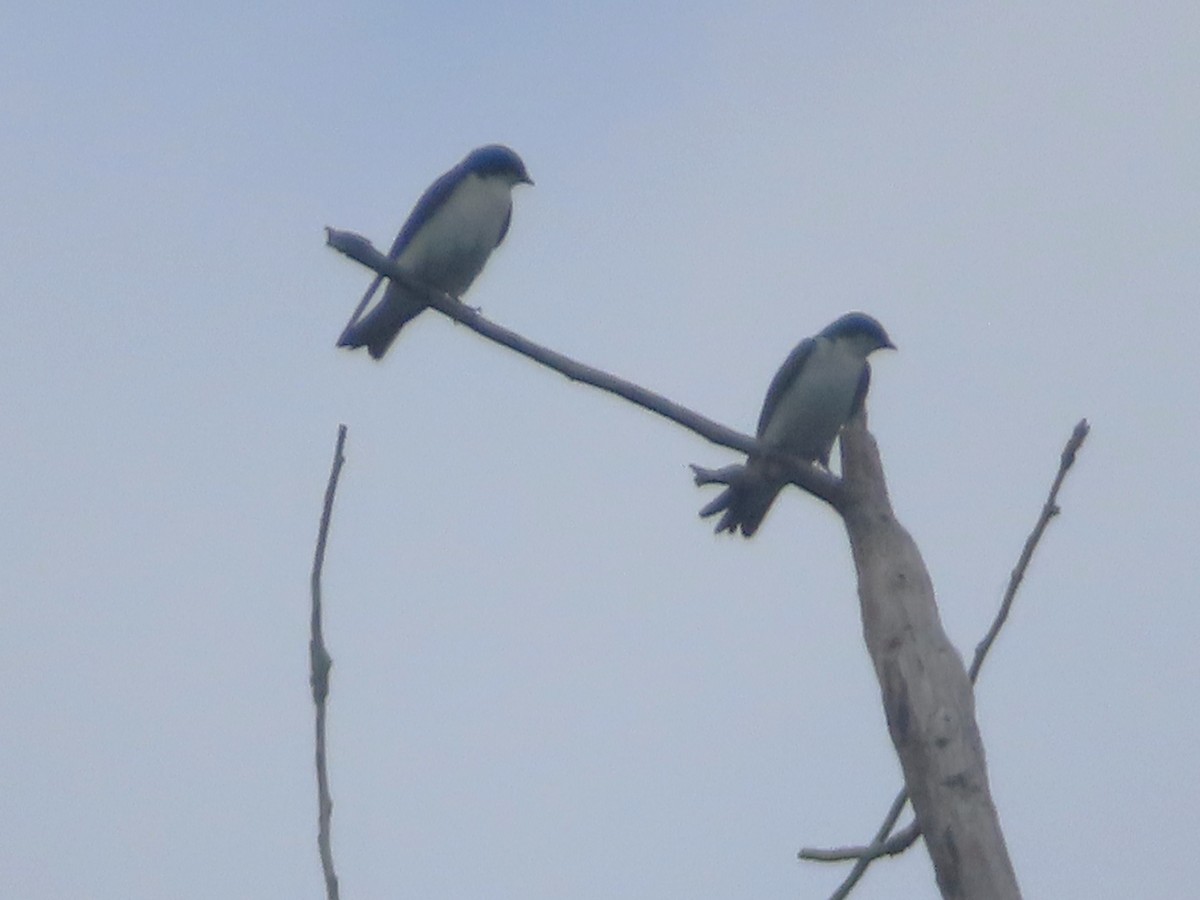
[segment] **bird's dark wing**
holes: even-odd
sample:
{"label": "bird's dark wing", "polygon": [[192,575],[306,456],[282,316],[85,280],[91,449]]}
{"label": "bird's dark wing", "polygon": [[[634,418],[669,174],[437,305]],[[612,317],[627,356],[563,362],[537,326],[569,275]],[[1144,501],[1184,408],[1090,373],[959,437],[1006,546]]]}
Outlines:
{"label": "bird's dark wing", "polygon": [[869,364],[864,361],[863,368],[852,404],[850,414],[852,416],[856,414],[861,410],[867,394],[869,386],[871,372]]}
{"label": "bird's dark wing", "polygon": [[418,200],[408,218],[403,225],[387,255],[391,258],[398,258],[417,231],[421,228],[449,196],[466,175],[461,163],[442,175],[430,185]]}
{"label": "bird's dark wing", "polygon": [[495,245],[498,248],[503,241],[509,228],[512,212],[512,206],[510,201],[510,203],[506,216]]}
{"label": "bird's dark wing", "polygon": [[774,414],[779,401],[788,388],[799,375],[815,346],[813,338],[806,338],[793,349],[773,378],[767,392],[759,419],[756,434],[761,437]]}

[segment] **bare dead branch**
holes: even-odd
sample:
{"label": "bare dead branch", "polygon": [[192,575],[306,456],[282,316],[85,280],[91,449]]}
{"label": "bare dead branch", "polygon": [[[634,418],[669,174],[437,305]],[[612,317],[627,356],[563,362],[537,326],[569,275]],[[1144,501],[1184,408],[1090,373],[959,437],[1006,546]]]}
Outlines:
{"label": "bare dead branch", "polygon": [[[423,292],[433,308],[484,337],[558,372],[569,379],[614,394],[686,428],[715,444],[750,454],[769,455],[786,460],[790,470],[791,482],[835,507],[839,480],[807,461],[784,456],[758,444],[754,438],[731,429],[641,386],[572,359],[494,323],[457,299],[423,284],[357,234],[326,228],[327,245],[381,275],[394,279],[413,290]],[[374,283],[350,322],[356,321],[374,288]]]}
{"label": "bare dead branch", "polygon": [[[977,646],[968,674],[971,684],[975,683],[984,662],[1001,629],[1006,622],[1018,589],[1022,583],[1027,569],[1049,523],[1060,511],[1057,502],[1058,493],[1091,427],[1085,419],[1077,423],[1060,456],[1060,465],[1038,519],[1027,539],[1012,573],[999,609],[984,637]],[[829,849],[803,848],[798,855],[803,860],[829,862],[855,860],[855,866],[829,900],[843,900],[865,872],[870,863],[883,856],[893,856],[907,850],[921,834],[919,824],[915,821],[889,837],[891,831],[908,801],[908,789],[902,788],[898,793],[870,845]]]}
{"label": "bare dead branch", "polygon": [[315,708],[315,758],[318,792],[318,845],[326,887],[327,900],[337,900],[339,893],[331,846],[331,829],[332,801],[329,789],[326,759],[326,703],[329,690],[329,677],[332,661],[324,642],[322,625],[321,578],[333,503],[340,472],[344,462],[343,452],[348,428],[344,424],[339,426],[334,457],[325,493],[311,577],[310,681]]}

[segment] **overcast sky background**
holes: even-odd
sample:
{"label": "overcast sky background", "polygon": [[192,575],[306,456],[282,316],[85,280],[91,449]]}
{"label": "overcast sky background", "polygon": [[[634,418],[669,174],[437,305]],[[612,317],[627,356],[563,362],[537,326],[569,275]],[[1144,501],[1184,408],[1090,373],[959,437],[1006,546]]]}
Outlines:
{"label": "overcast sky background", "polygon": [[[795,861],[798,847],[865,841],[901,783],[860,630],[851,561],[840,521],[820,503],[789,489],[753,541],[714,537],[686,464],[725,465],[738,456],[620,401],[566,381],[431,314],[407,328],[384,363],[333,348],[368,274],[323,246],[323,225],[357,230],[386,247],[424,187],[475,145],[501,140],[519,150],[537,184],[517,191],[510,236],[466,299],[503,324],[749,432],[772,374],[795,343],[852,308],[877,315],[901,349],[876,357],[869,409],[898,515],[923,548],[950,636],[967,655],[987,627],[1077,419],[1094,427],[977,694],[993,789],[1026,897],[1187,897],[1200,879],[1197,442],[1200,196],[1200,6],[1182,3],[834,4],[472,4],[8,4],[0,14],[0,286],[6,347],[0,357],[0,798],[0,896],[26,900],[324,896],[317,856],[307,649],[309,564],[338,422],[350,432],[326,567],[327,637],[335,662],[329,729],[336,855],[345,898],[823,898],[844,871]],[[937,897],[924,847],[873,867],[855,897]]]}

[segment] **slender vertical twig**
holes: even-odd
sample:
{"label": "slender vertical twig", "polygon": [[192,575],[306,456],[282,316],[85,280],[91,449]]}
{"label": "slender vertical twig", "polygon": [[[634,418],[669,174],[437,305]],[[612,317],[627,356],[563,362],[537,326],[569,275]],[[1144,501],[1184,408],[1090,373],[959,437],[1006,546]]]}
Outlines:
{"label": "slender vertical twig", "polygon": [[326,759],[326,704],[329,688],[329,675],[332,663],[323,638],[321,602],[321,577],[334,497],[344,458],[343,453],[347,431],[344,424],[339,426],[334,457],[325,493],[311,577],[311,593],[310,680],[315,708],[315,759],[318,793],[318,844],[328,900],[338,900],[339,892],[331,846],[331,830],[332,801],[329,789]]}

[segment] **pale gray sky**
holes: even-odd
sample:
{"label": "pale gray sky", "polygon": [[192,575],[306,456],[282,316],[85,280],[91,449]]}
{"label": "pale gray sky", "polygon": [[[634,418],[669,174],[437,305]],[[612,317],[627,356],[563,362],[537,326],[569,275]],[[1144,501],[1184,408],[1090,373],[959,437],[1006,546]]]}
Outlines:
{"label": "pale gray sky", "polygon": [[[993,789],[1027,897],[1186,897],[1199,879],[1200,810],[1196,415],[1200,205],[1200,9],[1193,3],[878,4],[860,11],[819,4],[637,4],[583,10],[550,4],[396,4],[13,5],[0,12],[0,295],[7,338],[0,360],[0,684],[0,896],[17,898],[320,897],[307,671],[307,575],[337,423],[351,429],[326,570],[327,635],[335,661],[330,729],[336,851],[345,897],[516,898],[825,897],[843,872],[796,862],[799,846],[866,840],[900,782],[859,627],[851,564],[839,520],[818,502],[788,490],[753,541],[713,537],[686,467],[738,458],[642,411],[552,375],[430,314],[406,330],[382,365],[333,347],[367,274],[323,247],[323,225],[357,230],[386,246],[424,186],[476,144],[502,140],[521,152],[538,186],[518,191],[511,234],[467,299],[501,323],[749,431],[770,378],[793,344],[851,308],[877,315],[901,349],[877,358],[869,407],[898,513],[926,554],[950,635],[967,654],[987,626],[1074,423],[1086,415],[1094,429],[977,694]],[[855,897],[936,897],[923,847],[871,871]]]}

